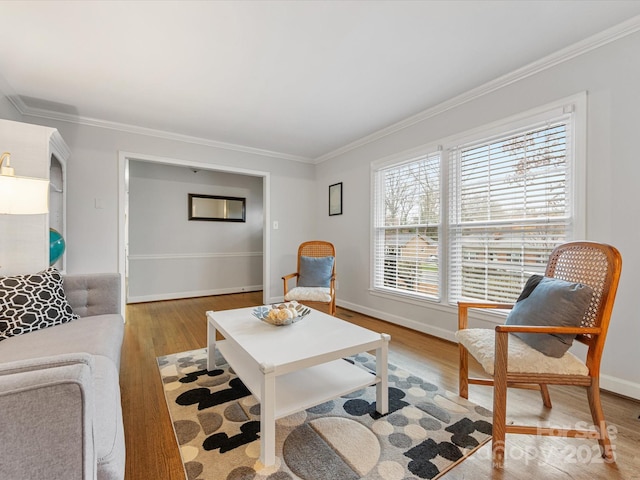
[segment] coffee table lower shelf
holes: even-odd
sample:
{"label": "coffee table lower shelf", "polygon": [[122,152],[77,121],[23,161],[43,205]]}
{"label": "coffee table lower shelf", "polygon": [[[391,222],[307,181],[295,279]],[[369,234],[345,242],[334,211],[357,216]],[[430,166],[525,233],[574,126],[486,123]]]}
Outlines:
{"label": "coffee table lower shelf", "polygon": [[[340,359],[283,374],[275,377],[275,384],[274,419],[281,418],[378,383],[381,380],[371,373],[342,359]],[[225,340],[215,342],[215,346],[247,387],[262,405],[262,388],[263,374],[259,367],[246,356],[236,349]]]}

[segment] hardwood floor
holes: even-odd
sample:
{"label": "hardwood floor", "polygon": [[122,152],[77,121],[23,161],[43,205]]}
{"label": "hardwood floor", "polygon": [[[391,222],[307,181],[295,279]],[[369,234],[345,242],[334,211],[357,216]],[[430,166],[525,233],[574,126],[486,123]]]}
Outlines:
{"label": "hardwood floor", "polygon": [[[206,327],[205,312],[258,305],[262,303],[262,292],[239,294],[128,305],[120,378],[127,454],[126,480],[176,480],[185,478],[178,449],[172,429],[156,363],[157,356],[206,347]],[[496,479],[609,479],[640,480],[640,457],[637,452],[640,445],[640,403],[605,392],[602,399],[606,420],[615,433],[614,443],[618,462],[610,466],[601,462],[596,440],[507,435],[507,456],[505,468],[497,471],[491,468],[490,447],[488,443],[444,476],[443,480]],[[455,344],[350,311],[338,307],[337,316],[370,329],[391,334],[389,361],[456,393],[458,352]],[[591,423],[585,392],[580,388],[550,387],[553,409],[544,409],[538,392],[515,390],[509,392],[507,417],[535,425],[542,421],[549,421],[552,425],[575,426],[576,422]],[[493,397],[489,387],[471,386],[469,399],[491,410]],[[480,366],[471,363],[471,373],[479,374]]]}

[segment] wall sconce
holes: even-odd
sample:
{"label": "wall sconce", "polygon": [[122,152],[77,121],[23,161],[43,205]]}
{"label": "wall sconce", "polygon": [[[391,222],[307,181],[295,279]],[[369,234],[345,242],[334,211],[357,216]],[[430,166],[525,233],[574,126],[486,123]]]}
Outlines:
{"label": "wall sconce", "polygon": [[[15,176],[15,172],[10,163],[10,152],[5,152],[0,157],[0,214],[13,214],[17,215],[36,214],[43,214],[48,212],[49,185],[49,181],[45,179],[41,179]],[[6,165],[2,165],[6,161]]]}

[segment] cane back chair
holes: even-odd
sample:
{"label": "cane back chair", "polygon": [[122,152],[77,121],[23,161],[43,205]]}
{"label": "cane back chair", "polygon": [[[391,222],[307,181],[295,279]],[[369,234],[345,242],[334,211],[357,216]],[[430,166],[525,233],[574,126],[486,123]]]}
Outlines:
{"label": "cane back chair", "polygon": [[[284,290],[285,300],[289,301],[294,300],[299,301],[309,306],[314,307],[320,305],[328,305],[329,315],[335,315],[336,311],[336,287],[335,289],[336,274],[335,248],[333,244],[326,241],[315,240],[302,243],[298,248],[297,261],[297,268],[296,272],[283,276]],[[298,286],[301,272],[301,257],[312,257],[316,258],[327,257],[333,257],[333,262],[328,287],[309,286],[305,287]],[[289,280],[296,278],[296,287],[289,290]]]}
{"label": "cane back chair", "polygon": [[[600,397],[599,380],[600,363],[621,271],[622,259],[617,249],[608,245],[585,241],[563,244],[554,249],[548,261],[545,276],[590,286],[593,292],[590,303],[579,327],[572,327],[504,325],[497,326],[494,333],[485,329],[468,329],[468,309],[512,308],[512,304],[472,302],[458,302],[458,333],[460,361],[459,366],[459,394],[468,399],[468,384],[493,385],[493,424],[492,445],[493,467],[502,467],[504,463],[506,433],[591,438],[598,439],[602,455],[609,462],[615,461],[603,414]],[[540,390],[545,407],[552,407],[547,384],[559,384],[585,387],[595,430],[560,429],[506,424],[507,386]],[[540,353],[525,345],[532,351],[524,354],[519,350],[517,359],[512,350],[519,339],[509,334],[514,332],[532,333],[575,334],[577,340],[589,348],[584,362],[568,352],[561,358],[546,357],[540,361]],[[470,349],[493,379],[468,378],[468,356]],[[569,368],[573,361],[575,369]]]}

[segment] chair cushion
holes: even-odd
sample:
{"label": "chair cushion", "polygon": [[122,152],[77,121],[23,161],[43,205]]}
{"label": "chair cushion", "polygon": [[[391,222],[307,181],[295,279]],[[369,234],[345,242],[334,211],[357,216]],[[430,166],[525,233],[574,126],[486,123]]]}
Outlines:
{"label": "chair cushion", "polygon": [[334,258],[333,256],[320,257],[313,257],[301,256],[300,259],[299,276],[297,285],[300,287],[330,287],[330,282],[333,270]]}
{"label": "chair cushion", "polygon": [[[567,352],[559,358],[551,357],[543,354],[512,334],[509,334],[508,357],[508,372],[513,373],[565,374],[570,375],[580,375],[585,376],[589,373],[586,365],[572,353]],[[490,375],[494,375],[495,351],[495,331],[488,329],[464,329],[456,332],[456,338],[469,352],[475,358],[479,361],[485,371]]]}
{"label": "chair cushion", "polygon": [[[527,297],[517,301],[507,318],[506,325],[546,326],[560,326],[571,327],[580,326],[591,300],[593,292],[589,286],[578,283],[573,283],[554,278],[544,277],[539,280],[531,278],[524,287],[523,296],[530,287],[529,283],[538,282]],[[576,335],[558,334],[513,333],[530,346],[548,356],[560,358],[570,347]]]}
{"label": "chair cushion", "polygon": [[330,292],[330,288],[318,287],[295,287],[287,292],[285,296],[285,301],[308,301],[329,302],[332,300]]}
{"label": "chair cushion", "polygon": [[60,274],[53,266],[36,274],[0,277],[0,340],[48,327],[62,324],[78,318],[78,315],[74,314],[66,298],[63,286],[63,280]]}

